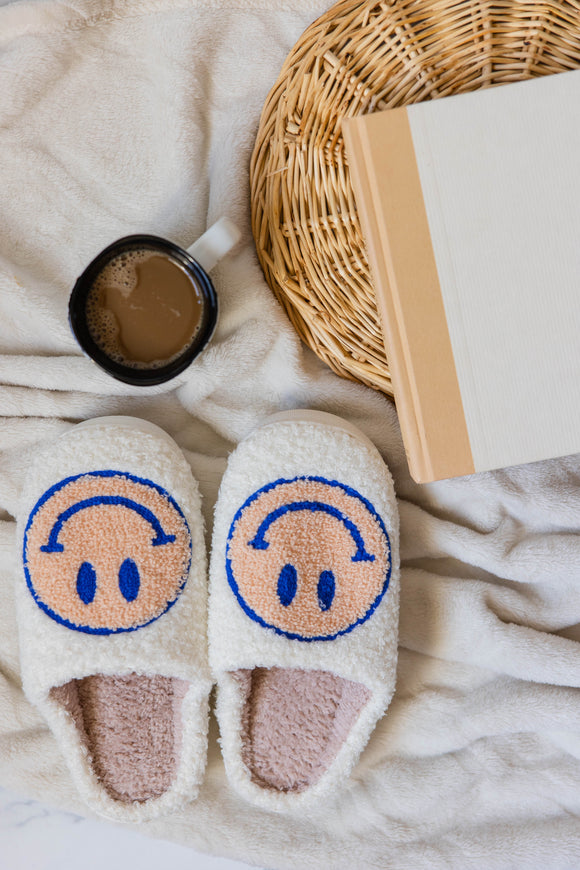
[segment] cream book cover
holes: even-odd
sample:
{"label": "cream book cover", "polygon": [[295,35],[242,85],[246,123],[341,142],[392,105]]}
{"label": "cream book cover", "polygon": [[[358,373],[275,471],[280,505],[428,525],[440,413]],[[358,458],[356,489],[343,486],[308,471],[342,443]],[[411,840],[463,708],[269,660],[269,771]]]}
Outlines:
{"label": "cream book cover", "polygon": [[343,129],[356,199],[379,305],[401,426],[413,478],[423,482],[580,452],[580,70],[501,86],[344,120]]}

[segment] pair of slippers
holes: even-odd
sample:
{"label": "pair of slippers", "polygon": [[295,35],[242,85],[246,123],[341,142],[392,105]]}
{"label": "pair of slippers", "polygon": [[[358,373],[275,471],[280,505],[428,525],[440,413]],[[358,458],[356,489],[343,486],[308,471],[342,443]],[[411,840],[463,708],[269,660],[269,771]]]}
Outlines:
{"label": "pair of slippers", "polygon": [[18,517],[24,574],[16,586],[23,686],[29,700],[41,710],[59,744],[81,796],[97,813],[116,820],[138,822],[176,809],[195,798],[205,772],[210,690],[217,683],[216,710],[227,777],[240,796],[275,812],[301,808],[329,793],[346,779],[394,692],[398,625],[398,521],[391,477],[377,450],[360,431],[339,418],[315,412],[292,412],[274,417],[244,440],[230,456],[216,505],[208,593],[206,554],[199,492],[189,466],[175,442],[157,426],[132,418],[100,418],[78,425],[36,457],[24,485]]}

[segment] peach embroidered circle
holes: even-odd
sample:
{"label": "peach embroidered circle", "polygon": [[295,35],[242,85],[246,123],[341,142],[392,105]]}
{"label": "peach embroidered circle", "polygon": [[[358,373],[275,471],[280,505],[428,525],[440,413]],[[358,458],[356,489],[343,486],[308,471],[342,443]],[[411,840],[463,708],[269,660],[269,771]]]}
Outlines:
{"label": "peach embroidered circle", "polygon": [[316,477],[276,481],[255,492],[236,513],[229,532],[226,556],[226,566],[229,583],[245,613],[260,624],[292,639],[305,640],[329,640],[351,630],[371,616],[387,589],[391,571],[390,542],[383,522],[370,502],[353,489],[338,482]]}
{"label": "peach embroidered circle", "polygon": [[39,607],[54,619],[69,628],[93,634],[107,634],[136,629],[158,618],[176,601],[188,578],[191,553],[191,540],[188,526],[181,510],[175,501],[163,488],[152,482],[123,472],[106,470],[92,472],[65,479],[49,489],[39,500],[31,512],[25,531],[23,553],[25,574],[28,586]]}

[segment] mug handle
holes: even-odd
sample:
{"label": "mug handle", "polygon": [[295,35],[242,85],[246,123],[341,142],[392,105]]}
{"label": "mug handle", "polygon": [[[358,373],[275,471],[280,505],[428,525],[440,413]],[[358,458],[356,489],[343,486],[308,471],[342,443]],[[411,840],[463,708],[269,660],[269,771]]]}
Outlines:
{"label": "mug handle", "polygon": [[195,242],[186,250],[208,274],[215,266],[237,243],[241,237],[241,233],[237,226],[228,217],[222,217],[216,222]]}

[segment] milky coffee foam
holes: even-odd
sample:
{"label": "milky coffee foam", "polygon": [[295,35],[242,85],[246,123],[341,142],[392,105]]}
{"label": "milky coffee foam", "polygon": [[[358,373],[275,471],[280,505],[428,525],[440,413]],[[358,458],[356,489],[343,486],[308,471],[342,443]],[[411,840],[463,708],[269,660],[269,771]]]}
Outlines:
{"label": "milky coffee foam", "polygon": [[139,248],[120,254],[107,263],[96,277],[87,295],[86,312],[88,329],[93,340],[109,358],[125,366],[142,369],[161,368],[177,358],[194,342],[202,322],[204,301],[200,286],[179,262],[155,249]]}

